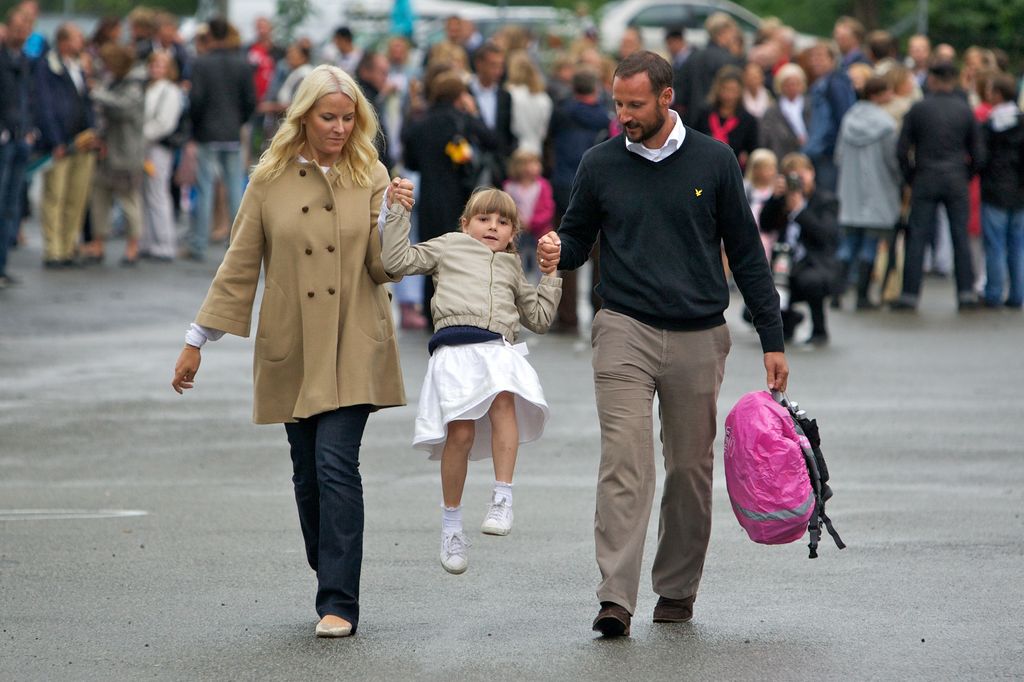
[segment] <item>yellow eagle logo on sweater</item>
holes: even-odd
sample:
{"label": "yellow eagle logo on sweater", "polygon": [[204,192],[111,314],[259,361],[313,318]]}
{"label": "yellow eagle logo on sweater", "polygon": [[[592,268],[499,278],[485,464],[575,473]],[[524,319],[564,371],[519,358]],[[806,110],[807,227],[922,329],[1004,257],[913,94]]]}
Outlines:
{"label": "yellow eagle logo on sweater", "polygon": [[695,188],[694,190],[695,194],[695,196],[699,198],[700,197],[702,196],[703,191],[704,190]]}

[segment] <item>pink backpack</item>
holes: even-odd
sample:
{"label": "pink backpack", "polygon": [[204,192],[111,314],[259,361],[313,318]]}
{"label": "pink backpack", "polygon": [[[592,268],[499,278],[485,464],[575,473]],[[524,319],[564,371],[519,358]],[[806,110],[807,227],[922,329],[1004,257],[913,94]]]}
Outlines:
{"label": "pink backpack", "polygon": [[807,529],[811,531],[810,556],[815,559],[820,530],[819,523],[823,523],[841,550],[845,547],[824,511],[824,503],[833,494],[827,484],[828,474],[820,448],[817,424],[782,395],[760,391],[746,394],[738,401],[726,419],[724,459],[727,488],[735,515],[752,540],[764,544],[784,544],[799,540]]}

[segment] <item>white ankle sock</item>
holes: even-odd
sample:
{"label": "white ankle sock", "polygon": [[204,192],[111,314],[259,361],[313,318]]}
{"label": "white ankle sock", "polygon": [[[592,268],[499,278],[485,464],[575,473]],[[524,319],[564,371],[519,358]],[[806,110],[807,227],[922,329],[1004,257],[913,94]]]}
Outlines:
{"label": "white ankle sock", "polygon": [[512,489],[513,485],[512,483],[508,483],[497,481],[495,481],[493,491],[494,495],[498,497],[504,497],[507,501],[508,505],[511,506],[513,501]]}
{"label": "white ankle sock", "polygon": [[442,505],[442,532],[461,532],[463,529],[462,514],[462,506],[452,508]]}

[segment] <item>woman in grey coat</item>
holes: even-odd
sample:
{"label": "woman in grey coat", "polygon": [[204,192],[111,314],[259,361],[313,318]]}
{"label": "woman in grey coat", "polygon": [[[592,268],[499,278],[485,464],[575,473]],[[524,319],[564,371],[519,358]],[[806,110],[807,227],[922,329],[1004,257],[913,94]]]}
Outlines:
{"label": "woman in grey coat", "polygon": [[845,284],[853,263],[857,262],[857,310],[876,308],[868,294],[879,238],[890,236],[900,216],[902,180],[896,155],[897,123],[882,107],[892,98],[892,92],[886,79],[876,76],[869,79],[863,89],[863,99],[855,104],[843,118],[836,144],[835,157],[839,172],[838,191],[840,205],[839,222],[845,231],[846,237],[838,255],[843,264],[841,281]]}
{"label": "woman in grey coat", "polygon": [[85,251],[92,262],[102,263],[104,259],[104,242],[110,230],[112,204],[115,198],[119,201],[125,218],[126,244],[122,265],[134,265],[138,257],[138,243],[142,225],[141,194],[145,157],[145,141],[143,137],[144,107],[144,86],[132,73],[134,53],[130,48],[110,43],[102,48],[100,55],[111,76],[111,81],[91,93],[102,121],[101,132],[102,145],[94,179],[91,209],[93,241]]}

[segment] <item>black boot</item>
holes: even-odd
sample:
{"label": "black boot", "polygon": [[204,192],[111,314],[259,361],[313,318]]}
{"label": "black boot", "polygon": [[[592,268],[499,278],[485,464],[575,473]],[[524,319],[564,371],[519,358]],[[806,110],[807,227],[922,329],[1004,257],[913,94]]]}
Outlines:
{"label": "black boot", "polygon": [[842,298],[845,294],[848,288],[851,264],[848,262],[840,261],[839,266],[839,272],[834,284],[834,292],[831,298],[830,308],[837,310],[842,308]]}
{"label": "black boot", "polygon": [[858,266],[857,293],[857,297],[856,310],[876,310],[879,306],[871,301],[869,295],[869,290],[874,267],[874,263],[867,263],[861,262]]}

